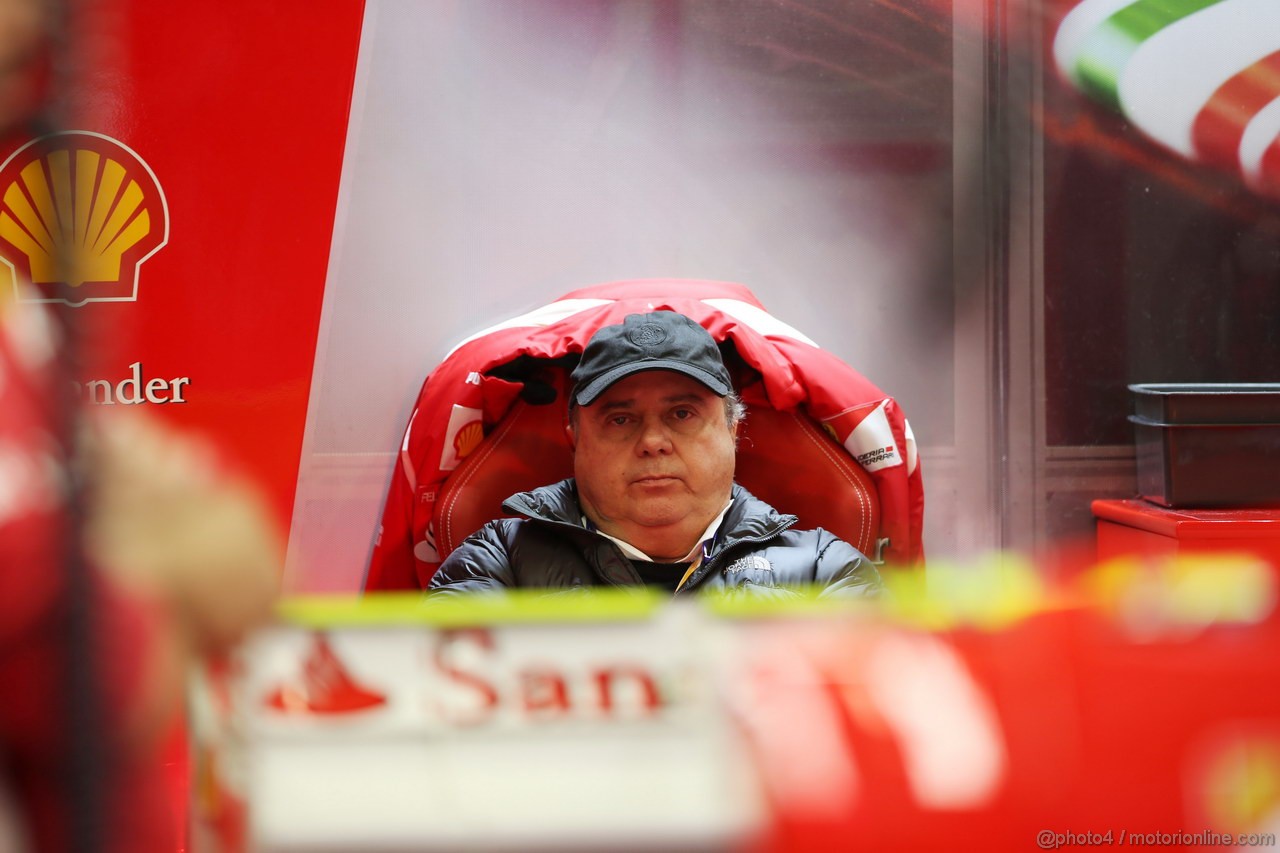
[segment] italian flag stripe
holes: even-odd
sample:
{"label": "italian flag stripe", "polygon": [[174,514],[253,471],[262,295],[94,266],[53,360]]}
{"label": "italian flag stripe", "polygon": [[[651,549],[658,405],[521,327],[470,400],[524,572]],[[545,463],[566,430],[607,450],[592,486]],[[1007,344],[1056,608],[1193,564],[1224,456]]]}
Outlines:
{"label": "italian flag stripe", "polygon": [[1197,116],[1223,84],[1280,48],[1280,4],[1273,0],[1221,0],[1217,4],[1179,22],[1144,42],[1134,53],[1122,73],[1118,86],[1122,112],[1140,129],[1159,142],[1186,157],[1196,157],[1191,131]]}
{"label": "italian flag stripe", "polygon": [[1113,107],[1120,108],[1119,86],[1120,78],[1131,58],[1141,45],[1157,33],[1182,20],[1224,0],[1137,0],[1118,9],[1084,37],[1074,57],[1072,76],[1086,93]]}
{"label": "italian flag stripe", "polygon": [[1087,94],[1121,112],[1148,136],[1181,155],[1241,172],[1253,186],[1275,188],[1280,182],[1280,30],[1280,0],[1083,0],[1064,19],[1055,38],[1054,53],[1059,70]]}
{"label": "italian flag stripe", "polygon": [[1239,149],[1240,167],[1247,181],[1254,186],[1280,196],[1280,96],[1259,110],[1249,122],[1242,135]]}
{"label": "italian flag stripe", "polygon": [[1118,11],[1132,4],[1135,0],[1081,0],[1063,19],[1055,36],[1053,50],[1055,62],[1060,72],[1069,78],[1079,89],[1082,85],[1076,72],[1077,62],[1082,46],[1093,32]]}
{"label": "italian flag stripe", "polygon": [[1233,76],[1220,86],[1196,116],[1191,130],[1193,147],[1197,156],[1205,162],[1224,167],[1236,168],[1241,166],[1241,144],[1247,127],[1266,106],[1280,98],[1280,50],[1277,50]]}
{"label": "italian flag stripe", "polygon": [[[1273,140],[1260,159],[1256,180],[1259,187],[1276,195],[1280,195],[1280,127],[1277,127]],[[1280,110],[1276,110],[1276,114],[1280,114]]]}

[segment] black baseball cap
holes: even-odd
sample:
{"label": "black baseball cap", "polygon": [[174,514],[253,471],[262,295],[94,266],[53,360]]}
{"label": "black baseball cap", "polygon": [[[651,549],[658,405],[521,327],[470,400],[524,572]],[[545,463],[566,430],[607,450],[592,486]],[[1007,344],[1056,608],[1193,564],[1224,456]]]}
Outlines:
{"label": "black baseball cap", "polygon": [[693,378],[723,398],[732,390],[730,377],[714,339],[705,329],[689,317],[676,312],[661,310],[645,314],[628,314],[622,323],[601,328],[590,339],[577,366],[571,374],[574,384],[572,398],[580,406],[590,405],[612,384],[634,373],[656,369],[671,370]]}

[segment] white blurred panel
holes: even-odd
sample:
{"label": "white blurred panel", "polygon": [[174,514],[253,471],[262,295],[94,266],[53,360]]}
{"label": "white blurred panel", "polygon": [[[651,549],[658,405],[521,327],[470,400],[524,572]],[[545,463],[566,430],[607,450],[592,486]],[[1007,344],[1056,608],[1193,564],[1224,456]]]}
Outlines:
{"label": "white blurred panel", "polygon": [[475,332],[582,286],[627,278],[684,277],[741,281],[773,314],[845,359],[895,396],[907,411],[922,445],[951,443],[950,167],[949,114],[937,117],[944,163],[920,168],[859,165],[863,149],[892,151],[894,128],[930,115],[913,96],[864,118],[858,105],[877,92],[855,68],[847,80],[823,57],[864,57],[866,41],[800,9],[778,20],[777,39],[804,47],[812,32],[850,40],[821,46],[828,53],[784,63],[755,33],[737,34],[735,26],[772,27],[787,5],[483,0],[463,3],[370,1],[367,8],[290,543],[286,583],[295,592],[359,588],[403,427],[423,378],[454,344]]}

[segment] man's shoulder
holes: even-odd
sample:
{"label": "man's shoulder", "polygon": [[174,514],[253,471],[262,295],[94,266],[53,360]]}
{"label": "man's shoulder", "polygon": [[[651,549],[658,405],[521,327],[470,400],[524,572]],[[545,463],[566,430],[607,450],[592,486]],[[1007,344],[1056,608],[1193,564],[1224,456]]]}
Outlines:
{"label": "man's shoulder", "polygon": [[775,543],[792,547],[812,547],[824,551],[835,543],[848,548],[860,555],[856,548],[833,532],[821,527],[802,527],[796,515],[785,512],[758,498],[735,482],[733,489],[734,503],[740,507],[736,516],[736,522],[776,528]]}
{"label": "man's shoulder", "polygon": [[522,530],[532,524],[526,519],[506,517],[490,520],[468,536],[446,556],[431,581],[430,587],[434,590],[447,587],[456,591],[483,589],[495,586],[514,586],[511,563],[512,556],[519,548]]}
{"label": "man's shoulder", "polygon": [[581,514],[577,494],[576,483],[572,477],[561,481],[511,495],[501,504],[504,510],[527,519],[547,521],[558,521],[576,524]]}
{"label": "man's shoulder", "polygon": [[783,519],[792,519],[794,524],[795,517],[775,507],[766,501],[756,496],[735,480],[731,488],[731,496],[734,506],[737,510],[737,515],[744,515],[750,517],[763,517],[776,516]]}
{"label": "man's shoulder", "polygon": [[883,585],[877,567],[870,559],[853,545],[823,527],[802,529],[791,528],[782,532],[775,540],[769,552],[780,557],[779,562],[806,575],[807,580],[843,595],[850,591],[859,596],[873,594]]}
{"label": "man's shoulder", "polygon": [[509,549],[515,542],[521,525],[525,523],[524,519],[501,517],[489,521],[463,539],[445,559],[445,563],[450,559],[474,549],[489,549],[495,547]]}
{"label": "man's shoulder", "polygon": [[[509,551],[531,538],[560,540],[573,537],[578,533],[590,533],[577,523],[577,516],[566,513],[562,518],[551,514],[527,514],[519,511],[515,517],[506,516],[493,519],[484,524],[460,543],[457,550],[461,550],[470,545],[482,547],[495,545]],[[509,512],[514,508],[503,505]],[[577,512],[575,504],[572,512]]]}
{"label": "man's shoulder", "polygon": [[860,554],[854,546],[830,531],[821,527],[806,528],[792,527],[782,532],[779,537],[779,543],[790,546],[816,550],[821,553],[833,547],[840,549],[846,548]]}

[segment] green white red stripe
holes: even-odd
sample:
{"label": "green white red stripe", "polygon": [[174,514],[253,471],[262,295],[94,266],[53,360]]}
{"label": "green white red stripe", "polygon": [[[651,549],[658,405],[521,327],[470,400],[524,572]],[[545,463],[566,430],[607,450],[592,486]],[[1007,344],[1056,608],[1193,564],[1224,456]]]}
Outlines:
{"label": "green white red stripe", "polygon": [[1240,158],[1240,147],[1248,125],[1263,109],[1276,100],[1276,87],[1280,80],[1280,49],[1232,76],[1218,88],[1194,120],[1191,130],[1192,145],[1196,153],[1205,161],[1225,166],[1233,166]]}
{"label": "green white red stripe", "polygon": [[1280,195],[1280,98],[1276,98],[1260,110],[1247,125],[1240,141],[1240,155],[1241,170],[1251,185],[1264,189],[1274,195]]}
{"label": "green white red stripe", "polygon": [[1054,53],[1059,70],[1087,94],[1120,111],[1150,137],[1183,156],[1238,171],[1255,187],[1273,189],[1280,186],[1280,29],[1280,0],[1083,0],[1064,19],[1055,38]]}

